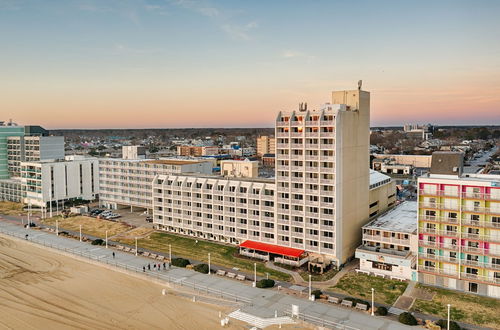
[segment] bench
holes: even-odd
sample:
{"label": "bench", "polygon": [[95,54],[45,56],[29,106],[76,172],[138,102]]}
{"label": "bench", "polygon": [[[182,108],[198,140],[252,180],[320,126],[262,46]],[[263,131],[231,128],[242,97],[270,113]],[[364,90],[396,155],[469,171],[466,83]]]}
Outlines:
{"label": "bench", "polygon": [[118,245],[115,247],[119,250],[123,250],[125,248],[123,246],[119,245]]}
{"label": "bench", "polygon": [[357,303],[355,307],[357,309],[365,311],[368,310],[368,306],[366,305],[367,304]]}
{"label": "bench", "polygon": [[237,275],[236,278],[237,280],[244,281],[246,280],[246,277],[243,275]]}
{"label": "bench", "polygon": [[337,304],[340,303],[340,299],[337,297],[329,296],[328,298],[328,302]]}
{"label": "bench", "polygon": [[229,278],[230,278],[234,279],[236,276],[236,274],[234,273],[229,272],[225,275]]}
{"label": "bench", "polygon": [[147,257],[151,254],[149,252],[143,252],[143,256]]}
{"label": "bench", "polygon": [[126,252],[130,252],[131,250],[129,247],[125,247],[124,250]]}
{"label": "bench", "polygon": [[156,258],[156,259],[161,261],[164,260],[164,256],[158,255]]}
{"label": "bench", "polygon": [[341,303],[342,306],[348,307],[352,307],[353,303],[352,301],[348,300],[343,300]]}
{"label": "bench", "polygon": [[220,276],[225,276],[226,272],[223,270],[217,270],[216,274]]}
{"label": "bench", "polygon": [[156,259],[157,255],[153,253],[150,253],[149,257],[154,258],[152,259]]}

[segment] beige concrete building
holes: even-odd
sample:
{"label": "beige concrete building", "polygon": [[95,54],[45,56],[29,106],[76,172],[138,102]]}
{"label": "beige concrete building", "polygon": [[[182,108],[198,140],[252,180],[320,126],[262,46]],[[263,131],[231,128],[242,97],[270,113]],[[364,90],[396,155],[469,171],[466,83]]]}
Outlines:
{"label": "beige concrete building", "polygon": [[225,177],[255,178],[258,177],[259,163],[258,161],[251,161],[247,159],[245,160],[225,160],[221,161],[221,175]]}
{"label": "beige concrete building", "polygon": [[177,147],[177,152],[178,156],[190,156],[194,157],[207,156],[215,155],[219,154],[219,148],[215,146],[195,146],[183,145]]}
{"label": "beige concrete building", "polygon": [[257,152],[256,152],[258,156],[262,156],[265,154],[275,154],[276,148],[276,139],[275,137],[265,136],[261,136],[257,138]]}
{"label": "beige concrete building", "polygon": [[[361,242],[361,227],[369,221],[370,188],[369,147],[370,93],[359,90],[336,92],[332,93],[332,104],[326,104],[317,110],[309,110],[303,106],[294,111],[281,111],[276,118],[276,179],[259,180],[243,179],[237,180],[218,177],[171,175],[157,176],[153,184],[154,223],[160,228],[199,237],[252,246],[248,241],[264,243],[290,248],[307,253],[314,262],[342,264],[352,257]],[[264,253],[271,261],[284,256],[273,256],[268,249]]]}
{"label": "beige concrete building", "polygon": [[125,206],[131,208],[135,207],[144,208],[148,210],[152,208],[152,181],[155,176],[161,174],[170,174],[193,173],[212,174],[212,161],[190,160],[145,160],[137,159],[133,160],[117,159],[100,159],[99,165],[100,204],[108,208],[115,209]]}
{"label": "beige concrete building", "polygon": [[379,158],[388,159],[392,161],[397,164],[407,165],[411,165],[418,168],[431,168],[431,155],[410,155],[388,154],[373,154],[374,158]]}
{"label": "beige concrete building", "polygon": [[396,195],[396,185],[394,181],[388,176],[372,170],[370,170],[370,174],[369,207],[369,217],[371,218],[375,217],[383,212],[389,208],[393,207],[396,203],[397,198]]}
{"label": "beige concrete building", "polygon": [[146,157],[146,151],[144,146],[123,146],[122,149],[122,158],[127,160],[134,159],[145,159]]}

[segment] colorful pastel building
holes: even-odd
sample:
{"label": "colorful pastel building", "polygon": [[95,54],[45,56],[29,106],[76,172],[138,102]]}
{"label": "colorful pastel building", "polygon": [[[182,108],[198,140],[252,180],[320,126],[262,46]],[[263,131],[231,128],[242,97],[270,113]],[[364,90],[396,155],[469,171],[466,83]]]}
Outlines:
{"label": "colorful pastel building", "polygon": [[463,161],[460,157],[457,164],[457,153],[434,153],[433,158],[433,165],[429,174],[418,179],[419,210],[418,215],[418,267],[419,281],[423,283],[488,296],[500,298],[500,175],[462,174],[461,167]]}

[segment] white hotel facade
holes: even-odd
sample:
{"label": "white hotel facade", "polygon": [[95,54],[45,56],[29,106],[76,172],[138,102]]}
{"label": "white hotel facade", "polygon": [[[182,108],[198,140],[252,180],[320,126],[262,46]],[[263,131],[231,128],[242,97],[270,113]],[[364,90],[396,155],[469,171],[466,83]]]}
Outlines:
{"label": "white hotel facade", "polygon": [[276,120],[276,179],[241,179],[196,175],[157,175],[153,182],[153,205],[154,223],[163,229],[202,238],[212,239],[237,244],[248,241],[301,250],[309,254],[310,259],[317,258],[323,262],[332,262],[338,265],[345,263],[354,253],[361,240],[361,227],[369,220],[369,188],[370,184],[369,155],[370,93],[359,90],[332,92],[332,104],[326,104],[319,110],[308,110],[306,106],[301,106],[298,111],[280,112]]}

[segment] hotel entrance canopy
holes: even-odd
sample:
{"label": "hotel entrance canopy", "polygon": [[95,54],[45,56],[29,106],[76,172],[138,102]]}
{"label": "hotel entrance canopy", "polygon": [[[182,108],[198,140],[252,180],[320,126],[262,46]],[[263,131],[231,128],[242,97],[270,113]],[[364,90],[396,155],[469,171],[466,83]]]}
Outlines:
{"label": "hotel entrance canopy", "polygon": [[294,258],[298,258],[306,252],[303,250],[292,248],[275,245],[251,241],[248,240],[240,244],[240,248],[245,248],[263,252],[290,257]]}

